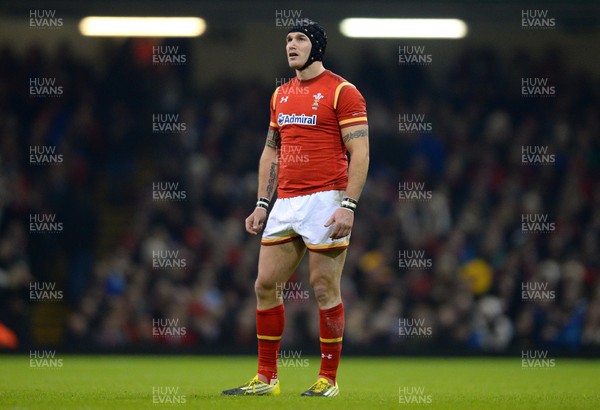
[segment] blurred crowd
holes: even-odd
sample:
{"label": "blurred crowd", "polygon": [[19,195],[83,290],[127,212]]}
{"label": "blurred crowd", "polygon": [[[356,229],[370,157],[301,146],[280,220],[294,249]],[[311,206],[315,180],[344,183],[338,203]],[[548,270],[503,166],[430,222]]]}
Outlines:
{"label": "blurred crowd", "polygon": [[[207,87],[195,87],[190,74],[195,56],[185,65],[152,65],[149,41],[132,41],[118,44],[107,43],[97,66],[80,59],[66,45],[51,54],[34,47],[21,56],[7,46],[0,53],[0,323],[15,333],[24,347],[31,341],[33,303],[29,291],[31,282],[55,282],[65,293],[64,345],[77,348],[184,347],[207,349],[218,347],[242,348],[255,346],[254,294],[259,238],[246,234],[242,223],[255,204],[258,159],[263,148],[268,124],[268,102],[275,85],[251,79],[224,77]],[[440,61],[442,77],[425,66],[393,65],[367,50],[362,52],[361,65],[346,72],[328,58],[324,64],[356,85],[367,101],[371,150],[371,170],[357,213],[342,284],[346,315],[345,347],[375,351],[455,349],[477,352],[500,352],[533,347],[574,351],[600,346],[600,116],[600,78],[569,68],[558,50],[550,50],[537,59],[520,50],[506,56],[485,48],[465,50],[455,61]],[[284,291],[287,316],[283,347],[318,345],[318,315],[304,260]],[[128,223],[107,249],[100,249],[100,239],[107,230],[105,213],[115,209],[129,210]],[[64,91],[56,97],[31,97],[28,87],[31,77],[53,77]],[[520,83],[523,77],[548,78],[556,92],[552,95],[523,97]],[[30,233],[30,214],[54,214],[64,225],[62,232]],[[30,146],[55,146],[63,161],[48,165],[31,165]],[[154,132],[155,113],[178,114],[175,132]],[[414,113],[429,130],[425,132],[403,132],[398,124]],[[523,147],[541,147],[548,155],[532,163],[523,160]],[[523,225],[524,215],[542,215],[547,225]],[[417,190],[419,200],[405,196],[407,187]],[[279,79],[293,75],[282,68]]]}

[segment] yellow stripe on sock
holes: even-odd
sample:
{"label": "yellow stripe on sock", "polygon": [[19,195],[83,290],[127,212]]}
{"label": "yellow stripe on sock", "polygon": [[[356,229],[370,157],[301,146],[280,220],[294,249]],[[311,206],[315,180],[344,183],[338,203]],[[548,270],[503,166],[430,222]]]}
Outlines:
{"label": "yellow stripe on sock", "polygon": [[282,336],[273,336],[261,335],[257,334],[257,338],[263,340],[269,340],[276,341],[281,340]]}
{"label": "yellow stripe on sock", "polygon": [[334,343],[341,342],[343,339],[343,337],[338,337],[340,338],[334,338],[330,339],[320,338],[320,341],[324,343]]}

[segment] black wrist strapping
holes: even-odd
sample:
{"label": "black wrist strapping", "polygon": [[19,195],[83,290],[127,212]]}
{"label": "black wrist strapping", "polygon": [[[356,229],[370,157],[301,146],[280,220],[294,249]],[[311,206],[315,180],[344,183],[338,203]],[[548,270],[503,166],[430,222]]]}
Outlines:
{"label": "black wrist strapping", "polygon": [[349,197],[345,197],[342,199],[341,206],[341,207],[349,210],[353,212],[356,210],[358,203],[359,202]]}
{"label": "black wrist strapping", "polygon": [[256,207],[265,209],[266,210],[268,209],[270,204],[270,200],[269,199],[265,197],[258,198],[256,206]]}

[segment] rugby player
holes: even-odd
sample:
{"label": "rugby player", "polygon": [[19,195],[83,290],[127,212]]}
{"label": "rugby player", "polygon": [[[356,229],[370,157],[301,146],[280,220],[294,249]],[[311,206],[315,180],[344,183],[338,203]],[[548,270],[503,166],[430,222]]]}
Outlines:
{"label": "rugby player", "polygon": [[[276,290],[290,278],[308,249],[310,281],[319,308],[321,363],[316,382],[301,395],[330,397],[338,395],[337,371],[341,355],[344,325],[344,309],[340,292],[340,281],[359,199],[367,177],[369,159],[368,126],[365,100],[356,87],[338,75],[324,68],[323,59],[327,43],[326,32],[318,23],[305,19],[301,25],[291,28],[286,37],[286,52],[289,65],[296,73],[295,78],[275,89],[270,101],[270,122],[265,145],[259,162],[258,199],[255,209],[245,221],[245,229],[251,234],[262,234],[255,291],[257,299],[256,322],[258,345],[258,371],[255,377],[243,385],[223,392],[228,395],[279,395],[281,390],[277,372],[277,359],[285,322],[283,300]],[[278,197],[267,215],[276,188]]]}

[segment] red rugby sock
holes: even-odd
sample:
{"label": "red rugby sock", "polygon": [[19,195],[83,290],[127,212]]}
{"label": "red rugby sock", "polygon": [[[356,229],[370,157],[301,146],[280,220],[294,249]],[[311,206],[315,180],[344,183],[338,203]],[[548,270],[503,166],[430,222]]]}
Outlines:
{"label": "red rugby sock", "polygon": [[321,364],[319,376],[332,380],[335,386],[336,377],[340,359],[342,347],[342,340],[344,328],[344,311],[343,302],[331,308],[320,310],[320,336]]}
{"label": "red rugby sock", "polygon": [[264,376],[269,382],[273,379],[277,379],[277,359],[280,346],[280,341],[283,333],[285,322],[285,318],[284,305],[282,304],[275,307],[264,310],[256,310],[256,324],[258,344],[258,374]]}

